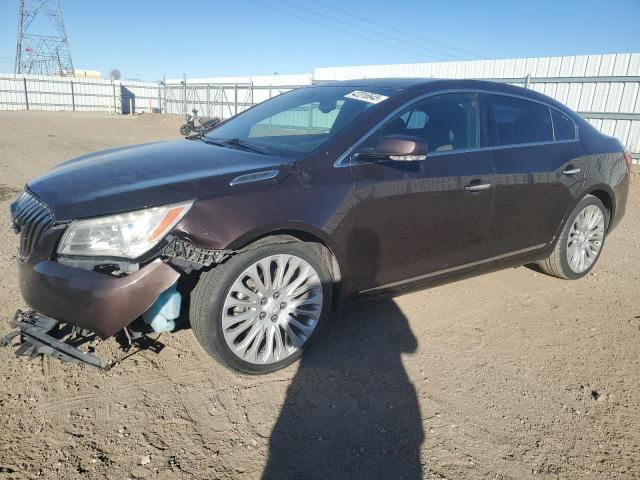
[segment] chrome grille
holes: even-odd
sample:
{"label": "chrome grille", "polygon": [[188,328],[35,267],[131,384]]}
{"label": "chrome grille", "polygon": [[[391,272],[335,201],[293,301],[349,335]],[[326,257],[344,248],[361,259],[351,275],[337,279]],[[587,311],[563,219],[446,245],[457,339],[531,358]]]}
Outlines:
{"label": "chrome grille", "polygon": [[42,234],[53,222],[53,217],[49,208],[42,202],[26,191],[11,205],[11,211],[13,226],[16,231],[20,233],[20,247],[19,252],[21,257],[25,258],[29,257]]}

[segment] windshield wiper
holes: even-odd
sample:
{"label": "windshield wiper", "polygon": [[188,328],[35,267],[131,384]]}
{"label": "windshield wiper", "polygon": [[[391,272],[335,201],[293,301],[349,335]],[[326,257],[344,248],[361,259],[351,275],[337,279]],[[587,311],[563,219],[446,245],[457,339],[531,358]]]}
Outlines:
{"label": "windshield wiper", "polygon": [[268,155],[272,153],[266,148],[247,142],[238,138],[224,139],[211,138],[203,135],[201,139],[206,143],[228,147],[233,148],[238,148],[259,153]]}

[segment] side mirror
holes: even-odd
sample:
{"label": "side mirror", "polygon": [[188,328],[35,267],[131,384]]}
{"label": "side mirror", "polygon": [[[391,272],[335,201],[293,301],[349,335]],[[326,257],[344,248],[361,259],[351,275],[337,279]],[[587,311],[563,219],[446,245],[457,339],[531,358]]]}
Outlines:
{"label": "side mirror", "polygon": [[424,139],[417,137],[405,135],[397,135],[393,134],[380,138],[373,148],[365,148],[355,153],[356,158],[365,160],[367,159],[376,160],[386,159],[396,161],[419,161],[427,159],[427,143]]}

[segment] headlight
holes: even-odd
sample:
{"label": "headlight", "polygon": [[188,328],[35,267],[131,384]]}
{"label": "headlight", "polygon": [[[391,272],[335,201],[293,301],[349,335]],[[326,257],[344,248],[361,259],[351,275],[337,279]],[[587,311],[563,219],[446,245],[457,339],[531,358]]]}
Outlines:
{"label": "headlight", "polygon": [[66,230],[58,248],[58,253],[65,255],[121,257],[133,259],[138,257],[151,249],[177,224],[192,206],[193,201],[189,201],[103,217],[72,221]]}

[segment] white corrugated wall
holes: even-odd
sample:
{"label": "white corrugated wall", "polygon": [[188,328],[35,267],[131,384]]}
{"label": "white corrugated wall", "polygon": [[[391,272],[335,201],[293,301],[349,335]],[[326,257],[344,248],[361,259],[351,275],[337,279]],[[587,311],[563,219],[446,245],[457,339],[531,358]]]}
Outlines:
{"label": "white corrugated wall", "polygon": [[[634,154],[640,154],[640,53],[570,56],[429,63],[376,65],[315,68],[314,81],[342,80],[364,78],[391,77],[464,78],[473,78],[506,81],[517,86],[525,86],[529,76],[529,87],[558,100],[583,115],[588,121],[605,134],[615,136]],[[618,116],[625,118],[612,118]]]}
{"label": "white corrugated wall", "polygon": [[640,76],[640,53],[616,54],[552,57],[525,58],[509,59],[402,64],[375,65],[315,68],[313,78],[316,81],[358,79],[357,78],[400,77],[465,78],[503,79],[508,78],[522,78],[528,75],[535,77],[578,77],[601,76]]}

